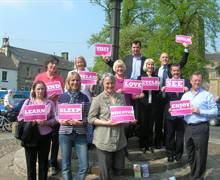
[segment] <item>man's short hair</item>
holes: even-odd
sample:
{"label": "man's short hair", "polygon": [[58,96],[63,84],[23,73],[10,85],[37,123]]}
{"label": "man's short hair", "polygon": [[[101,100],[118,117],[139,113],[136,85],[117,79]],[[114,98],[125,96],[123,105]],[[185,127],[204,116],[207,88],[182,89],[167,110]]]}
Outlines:
{"label": "man's short hair", "polygon": [[180,67],[181,69],[180,64],[176,63],[172,64],[171,63],[171,68],[170,68],[172,71],[172,67],[178,67],[180,70]]}
{"label": "man's short hair", "polygon": [[131,45],[132,47],[132,44],[139,44],[141,49],[141,41],[137,40],[133,40],[135,41],[132,41]]}
{"label": "man's short hair", "polygon": [[193,72],[190,78],[191,80],[193,76],[201,76],[203,79],[202,73],[200,71],[197,71]]}

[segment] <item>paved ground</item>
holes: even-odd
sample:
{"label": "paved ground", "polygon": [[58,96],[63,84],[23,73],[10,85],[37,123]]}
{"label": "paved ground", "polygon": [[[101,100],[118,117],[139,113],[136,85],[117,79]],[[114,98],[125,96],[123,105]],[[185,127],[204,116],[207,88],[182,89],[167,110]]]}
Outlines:
{"label": "paved ground", "polygon": [[[26,178],[25,177],[21,175],[15,174],[14,163],[13,165],[14,159],[14,155],[21,147],[19,143],[13,137],[10,133],[0,132],[0,180],[23,180]],[[219,180],[220,178],[220,140],[216,139],[210,139],[209,148],[209,152],[208,159],[206,176],[205,180]],[[131,177],[130,177],[129,179],[135,179]],[[159,180],[161,179],[157,179],[155,180]],[[173,170],[176,171],[178,170]],[[149,180],[151,179],[150,177]]]}

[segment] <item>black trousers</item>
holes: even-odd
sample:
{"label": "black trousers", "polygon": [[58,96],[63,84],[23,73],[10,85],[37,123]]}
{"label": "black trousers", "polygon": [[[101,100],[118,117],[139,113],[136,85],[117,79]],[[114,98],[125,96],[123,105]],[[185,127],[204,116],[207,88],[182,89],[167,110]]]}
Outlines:
{"label": "black trousers", "polygon": [[153,146],[153,130],[154,122],[156,121],[157,117],[155,104],[147,104],[149,105],[140,104],[140,111],[139,128],[139,146],[142,148],[147,148]]}
{"label": "black trousers", "polygon": [[209,128],[208,123],[200,123],[202,124],[194,125],[185,125],[185,142],[188,159],[191,168],[190,179],[191,180],[203,180],[203,178],[206,168],[207,157],[208,149],[209,132]]}
{"label": "black trousers", "polygon": [[57,168],[57,160],[59,148],[59,129],[60,125],[58,123],[53,129],[51,141],[52,141],[51,149],[50,162],[50,167],[54,167]]}
{"label": "black trousers", "polygon": [[119,176],[124,174],[123,173],[125,162],[125,148],[122,149],[114,152],[111,152],[105,151],[98,149],[97,150],[97,155],[99,164],[100,172],[100,180],[111,180],[111,172],[113,172],[115,176]]}
{"label": "black trousers", "polygon": [[167,156],[175,156],[179,158],[181,158],[183,153],[184,141],[184,122],[183,118],[181,118],[175,117],[177,118],[170,120],[172,119],[165,119],[166,129],[166,144]]}
{"label": "black trousers", "polygon": [[51,134],[47,135],[42,135],[40,138],[38,145],[35,147],[25,147],[25,151],[27,170],[27,179],[30,180],[36,180],[36,167],[37,157],[38,159],[38,163],[39,167],[38,178],[40,180],[47,180],[48,164],[48,158],[50,147],[51,138]]}
{"label": "black trousers", "polygon": [[166,103],[166,102],[165,98],[162,97],[162,93],[159,97],[159,99],[157,107],[157,117],[155,123],[155,145],[164,144],[165,139],[165,135],[164,118],[164,114]]}

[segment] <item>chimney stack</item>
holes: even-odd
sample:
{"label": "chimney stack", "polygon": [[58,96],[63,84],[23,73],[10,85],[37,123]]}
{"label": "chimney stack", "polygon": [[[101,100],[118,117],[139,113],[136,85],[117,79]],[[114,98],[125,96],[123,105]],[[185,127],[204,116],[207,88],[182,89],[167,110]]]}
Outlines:
{"label": "chimney stack", "polygon": [[2,48],[7,47],[9,47],[9,37],[3,37],[3,39]]}
{"label": "chimney stack", "polygon": [[64,59],[68,61],[68,52],[62,52],[61,55]]}

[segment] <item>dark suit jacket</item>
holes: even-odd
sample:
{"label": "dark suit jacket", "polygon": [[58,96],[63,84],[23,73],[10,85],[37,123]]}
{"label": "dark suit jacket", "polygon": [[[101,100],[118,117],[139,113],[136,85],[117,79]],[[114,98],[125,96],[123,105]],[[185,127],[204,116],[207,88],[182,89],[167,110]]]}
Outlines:
{"label": "dark suit jacket", "polygon": [[[184,52],[182,57],[179,63],[178,63],[180,66],[180,68],[183,68],[184,66],[187,62],[187,61],[189,54],[188,52]],[[171,78],[170,68],[171,68],[172,63],[167,65],[168,69],[168,77]],[[155,70],[155,74],[158,75],[158,72],[160,67],[156,69]]]}
{"label": "dark suit jacket", "polygon": [[[124,76],[125,74],[125,78],[130,78],[130,77],[132,73],[132,69],[133,57],[132,55],[127,55],[129,56],[126,56],[123,60],[126,66],[126,70]],[[141,74],[145,73],[143,72],[143,68],[144,62],[146,58],[143,56],[141,56]],[[114,61],[112,60],[108,60],[110,61],[106,62],[110,67],[113,67]]]}
{"label": "dark suit jacket", "polygon": [[[174,119],[177,117],[172,117],[168,110],[169,110],[170,106],[170,101],[172,101],[181,100],[182,96],[183,96],[184,92],[182,93],[166,93],[166,105],[164,113],[166,119]],[[189,80],[184,79],[185,81],[185,87],[188,87],[189,90],[191,87]]]}

